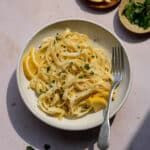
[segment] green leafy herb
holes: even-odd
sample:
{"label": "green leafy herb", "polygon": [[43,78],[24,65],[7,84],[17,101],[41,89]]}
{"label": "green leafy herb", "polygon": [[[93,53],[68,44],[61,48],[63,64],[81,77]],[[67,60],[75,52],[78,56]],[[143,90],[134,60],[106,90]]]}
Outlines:
{"label": "green leafy herb", "polygon": [[128,20],[133,24],[139,25],[138,26],[143,28],[146,29],[149,27],[150,27],[150,0],[145,0],[144,3],[134,2],[131,0],[130,0],[128,4],[126,6],[123,12],[123,16],[124,14]]}
{"label": "green leafy herb", "polygon": [[34,150],[36,149],[32,148],[32,146],[28,146],[27,145],[26,150]]}
{"label": "green leafy herb", "polygon": [[85,64],[84,67],[86,70],[89,70],[90,68],[89,64]]}
{"label": "green leafy herb", "polygon": [[150,0],[145,0],[145,4],[148,5],[150,5]]}

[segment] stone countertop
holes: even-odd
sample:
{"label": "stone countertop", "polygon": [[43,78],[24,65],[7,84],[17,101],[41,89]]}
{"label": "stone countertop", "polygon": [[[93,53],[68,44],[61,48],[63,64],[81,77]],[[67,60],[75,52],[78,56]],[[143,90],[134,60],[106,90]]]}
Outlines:
{"label": "stone countertop", "polygon": [[31,145],[38,150],[42,150],[44,144],[51,144],[51,150],[98,150],[96,143],[99,129],[99,127],[90,130],[77,132],[70,132],[56,129],[46,125],[37,119],[31,114],[23,103],[19,94],[16,82],[16,78],[15,71],[19,54],[32,35],[42,27],[59,19],[76,18],[81,18],[95,21],[109,29],[118,36],[125,46],[131,61],[131,67],[133,74],[133,79],[132,88],[126,103],[117,114],[113,121],[111,128],[110,150],[149,150],[150,144],[149,140],[150,136],[150,88],[149,84],[150,70],[150,44],[149,35],[138,36],[128,32],[122,27],[118,19],[117,12],[117,8],[113,10],[105,12],[95,11],[88,8],[81,3],[80,0],[12,0],[0,0],[0,57],[0,133],[0,141],[1,149],[10,150],[25,150],[27,145]]}

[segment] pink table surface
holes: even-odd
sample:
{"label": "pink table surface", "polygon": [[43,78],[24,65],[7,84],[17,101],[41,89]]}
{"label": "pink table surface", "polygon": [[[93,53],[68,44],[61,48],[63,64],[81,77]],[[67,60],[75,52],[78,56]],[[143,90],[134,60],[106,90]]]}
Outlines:
{"label": "pink table surface", "polygon": [[45,143],[51,144],[51,150],[98,150],[97,143],[96,144],[99,128],[99,127],[87,131],[73,132],[62,131],[46,125],[34,117],[28,110],[23,103],[19,94],[16,82],[16,78],[15,71],[19,54],[30,38],[34,33],[42,27],[56,20],[64,18],[81,18],[95,21],[109,29],[118,36],[125,46],[131,61],[131,68],[133,72],[133,81],[132,88],[126,103],[116,116],[112,124],[111,129],[110,150],[149,150],[150,148],[150,85],[150,44],[149,35],[145,36],[137,36],[126,31],[121,25],[118,19],[117,12],[117,8],[108,12],[99,12],[93,11],[87,8],[78,0],[4,0],[0,0],[0,150],[25,150],[26,146],[31,145],[37,149],[42,150]]}

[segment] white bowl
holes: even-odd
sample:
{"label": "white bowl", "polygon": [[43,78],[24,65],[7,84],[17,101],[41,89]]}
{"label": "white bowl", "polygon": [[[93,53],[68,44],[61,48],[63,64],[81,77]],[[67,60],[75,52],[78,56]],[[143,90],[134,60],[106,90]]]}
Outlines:
{"label": "white bowl", "polygon": [[[103,27],[91,22],[82,20],[64,20],[52,24],[45,27],[35,34],[21,53],[18,63],[17,72],[17,81],[20,93],[23,100],[26,105],[33,114],[42,121],[49,125],[62,129],[69,130],[82,130],[89,129],[95,127],[99,125],[103,122],[103,111],[100,111],[96,113],[92,113],[85,116],[81,118],[75,120],[71,120],[67,119],[59,120],[56,118],[47,115],[40,110],[37,106],[37,98],[32,90],[27,88],[29,83],[29,82],[25,77],[23,72],[21,63],[22,59],[24,53],[29,50],[29,47],[36,46],[38,46],[40,41],[45,37],[47,36],[54,35],[58,32],[60,32],[66,29],[66,28],[70,28],[71,30],[86,34],[92,39],[97,41],[101,47],[105,49],[110,57],[111,57],[112,51],[112,47],[115,46],[123,46],[119,41],[116,36],[114,36],[111,32],[107,30]],[[124,103],[126,99],[130,89],[131,83],[131,75],[130,66],[128,58],[124,48],[125,58],[125,71],[124,78],[119,87],[118,94],[115,101],[111,103],[113,104],[111,106],[110,117],[112,117],[119,110]]]}

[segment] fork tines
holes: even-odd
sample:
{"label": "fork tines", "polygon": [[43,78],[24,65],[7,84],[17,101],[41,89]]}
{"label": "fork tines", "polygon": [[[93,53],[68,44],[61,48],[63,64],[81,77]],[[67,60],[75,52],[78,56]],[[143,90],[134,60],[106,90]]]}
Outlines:
{"label": "fork tines", "polygon": [[112,50],[112,72],[114,73],[118,73],[123,71],[124,69],[124,52],[122,47],[118,46],[119,47],[113,47]]}

